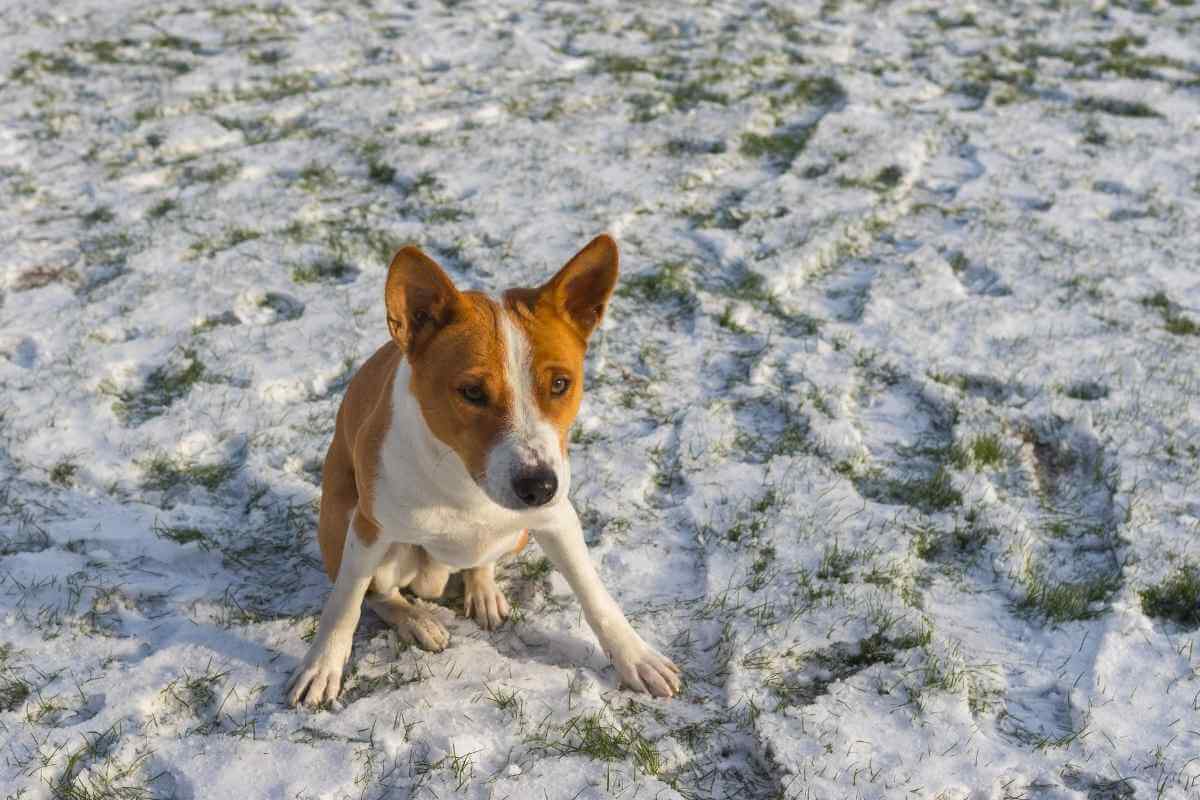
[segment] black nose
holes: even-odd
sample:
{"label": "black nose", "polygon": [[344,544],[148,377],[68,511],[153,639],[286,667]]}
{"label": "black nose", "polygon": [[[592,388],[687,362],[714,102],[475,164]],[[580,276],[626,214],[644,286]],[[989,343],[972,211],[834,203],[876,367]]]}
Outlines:
{"label": "black nose", "polygon": [[557,477],[553,471],[548,469],[539,469],[534,471],[519,475],[512,481],[512,487],[517,497],[528,506],[542,506],[549,502],[554,496],[558,487]]}

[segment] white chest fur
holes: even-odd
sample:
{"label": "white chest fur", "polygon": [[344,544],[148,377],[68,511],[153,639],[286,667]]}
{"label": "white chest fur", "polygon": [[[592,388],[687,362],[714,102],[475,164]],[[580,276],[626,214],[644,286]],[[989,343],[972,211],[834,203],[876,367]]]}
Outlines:
{"label": "white chest fur", "polygon": [[515,547],[522,530],[536,529],[556,512],[554,506],[518,511],[507,509],[495,504],[470,476],[458,455],[432,435],[409,388],[409,368],[404,362],[398,368],[393,387],[391,423],[380,448],[373,509],[384,540],[421,545],[437,560],[459,570],[494,561]]}
{"label": "white chest fur", "polygon": [[457,520],[444,518],[437,521],[442,525],[449,525],[451,529],[443,528],[439,533],[432,530],[432,525],[418,530],[421,545],[438,561],[454,568],[463,569],[494,562],[515,548],[521,533],[520,528],[510,532],[500,532],[493,528],[481,526],[468,519]]}

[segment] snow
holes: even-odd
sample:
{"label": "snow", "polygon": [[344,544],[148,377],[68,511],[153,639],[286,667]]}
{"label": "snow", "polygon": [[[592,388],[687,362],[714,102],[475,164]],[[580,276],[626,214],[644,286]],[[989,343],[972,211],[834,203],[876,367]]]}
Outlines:
{"label": "snow", "polygon": [[[1200,54],[1200,10],[1188,2],[1063,4],[799,3],[279,3],[186,6],[13,1],[0,11],[0,242],[0,794],[11,797],[706,797],[1185,798],[1200,795],[1197,615],[1153,616],[1142,595],[1200,559]],[[494,635],[463,619],[454,596],[437,610],[453,639],[441,655],[405,649],[377,618],[364,613],[341,702],[317,713],[285,707],[281,688],[306,648],[328,588],[314,539],[321,463],[345,381],[386,336],[381,293],[387,261],[400,243],[418,241],[463,284],[491,290],[540,281],[603,229],[622,246],[622,287],[589,355],[588,390],[572,445],[573,492],[599,572],[644,637],[686,669],[683,696],[660,702],[622,692],[561,576],[543,573],[536,545],[500,571],[518,615]]]}

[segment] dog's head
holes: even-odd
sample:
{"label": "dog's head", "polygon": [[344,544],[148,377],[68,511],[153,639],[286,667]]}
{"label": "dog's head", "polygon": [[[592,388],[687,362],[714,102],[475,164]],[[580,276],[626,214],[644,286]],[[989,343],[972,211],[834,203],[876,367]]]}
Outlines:
{"label": "dog's head", "polygon": [[411,368],[411,390],[433,435],[457,454],[473,479],[495,503],[515,511],[547,505],[566,495],[569,487],[568,432],[582,400],[584,357],[589,336],[601,321],[619,273],[616,242],[602,234],[577,253],[554,277],[540,287],[509,289],[498,301],[478,292],[458,290],[443,269],[417,247],[403,247],[390,264],[385,293],[388,323],[392,337],[405,353]]}

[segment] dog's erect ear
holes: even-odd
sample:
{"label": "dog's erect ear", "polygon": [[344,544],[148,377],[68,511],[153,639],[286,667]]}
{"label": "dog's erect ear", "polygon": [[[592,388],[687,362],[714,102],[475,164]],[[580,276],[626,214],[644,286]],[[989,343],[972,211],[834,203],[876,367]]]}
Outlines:
{"label": "dog's erect ear", "polygon": [[392,337],[405,353],[410,353],[439,329],[452,321],[462,301],[461,295],[449,277],[439,265],[416,246],[409,245],[401,249],[394,257],[389,267],[385,288],[385,300],[388,327]]}
{"label": "dog's erect ear", "polygon": [[585,341],[602,319],[618,277],[619,260],[616,242],[609,235],[601,234],[584,247],[549,281],[538,290],[538,301],[550,303],[555,310],[564,315]]}

